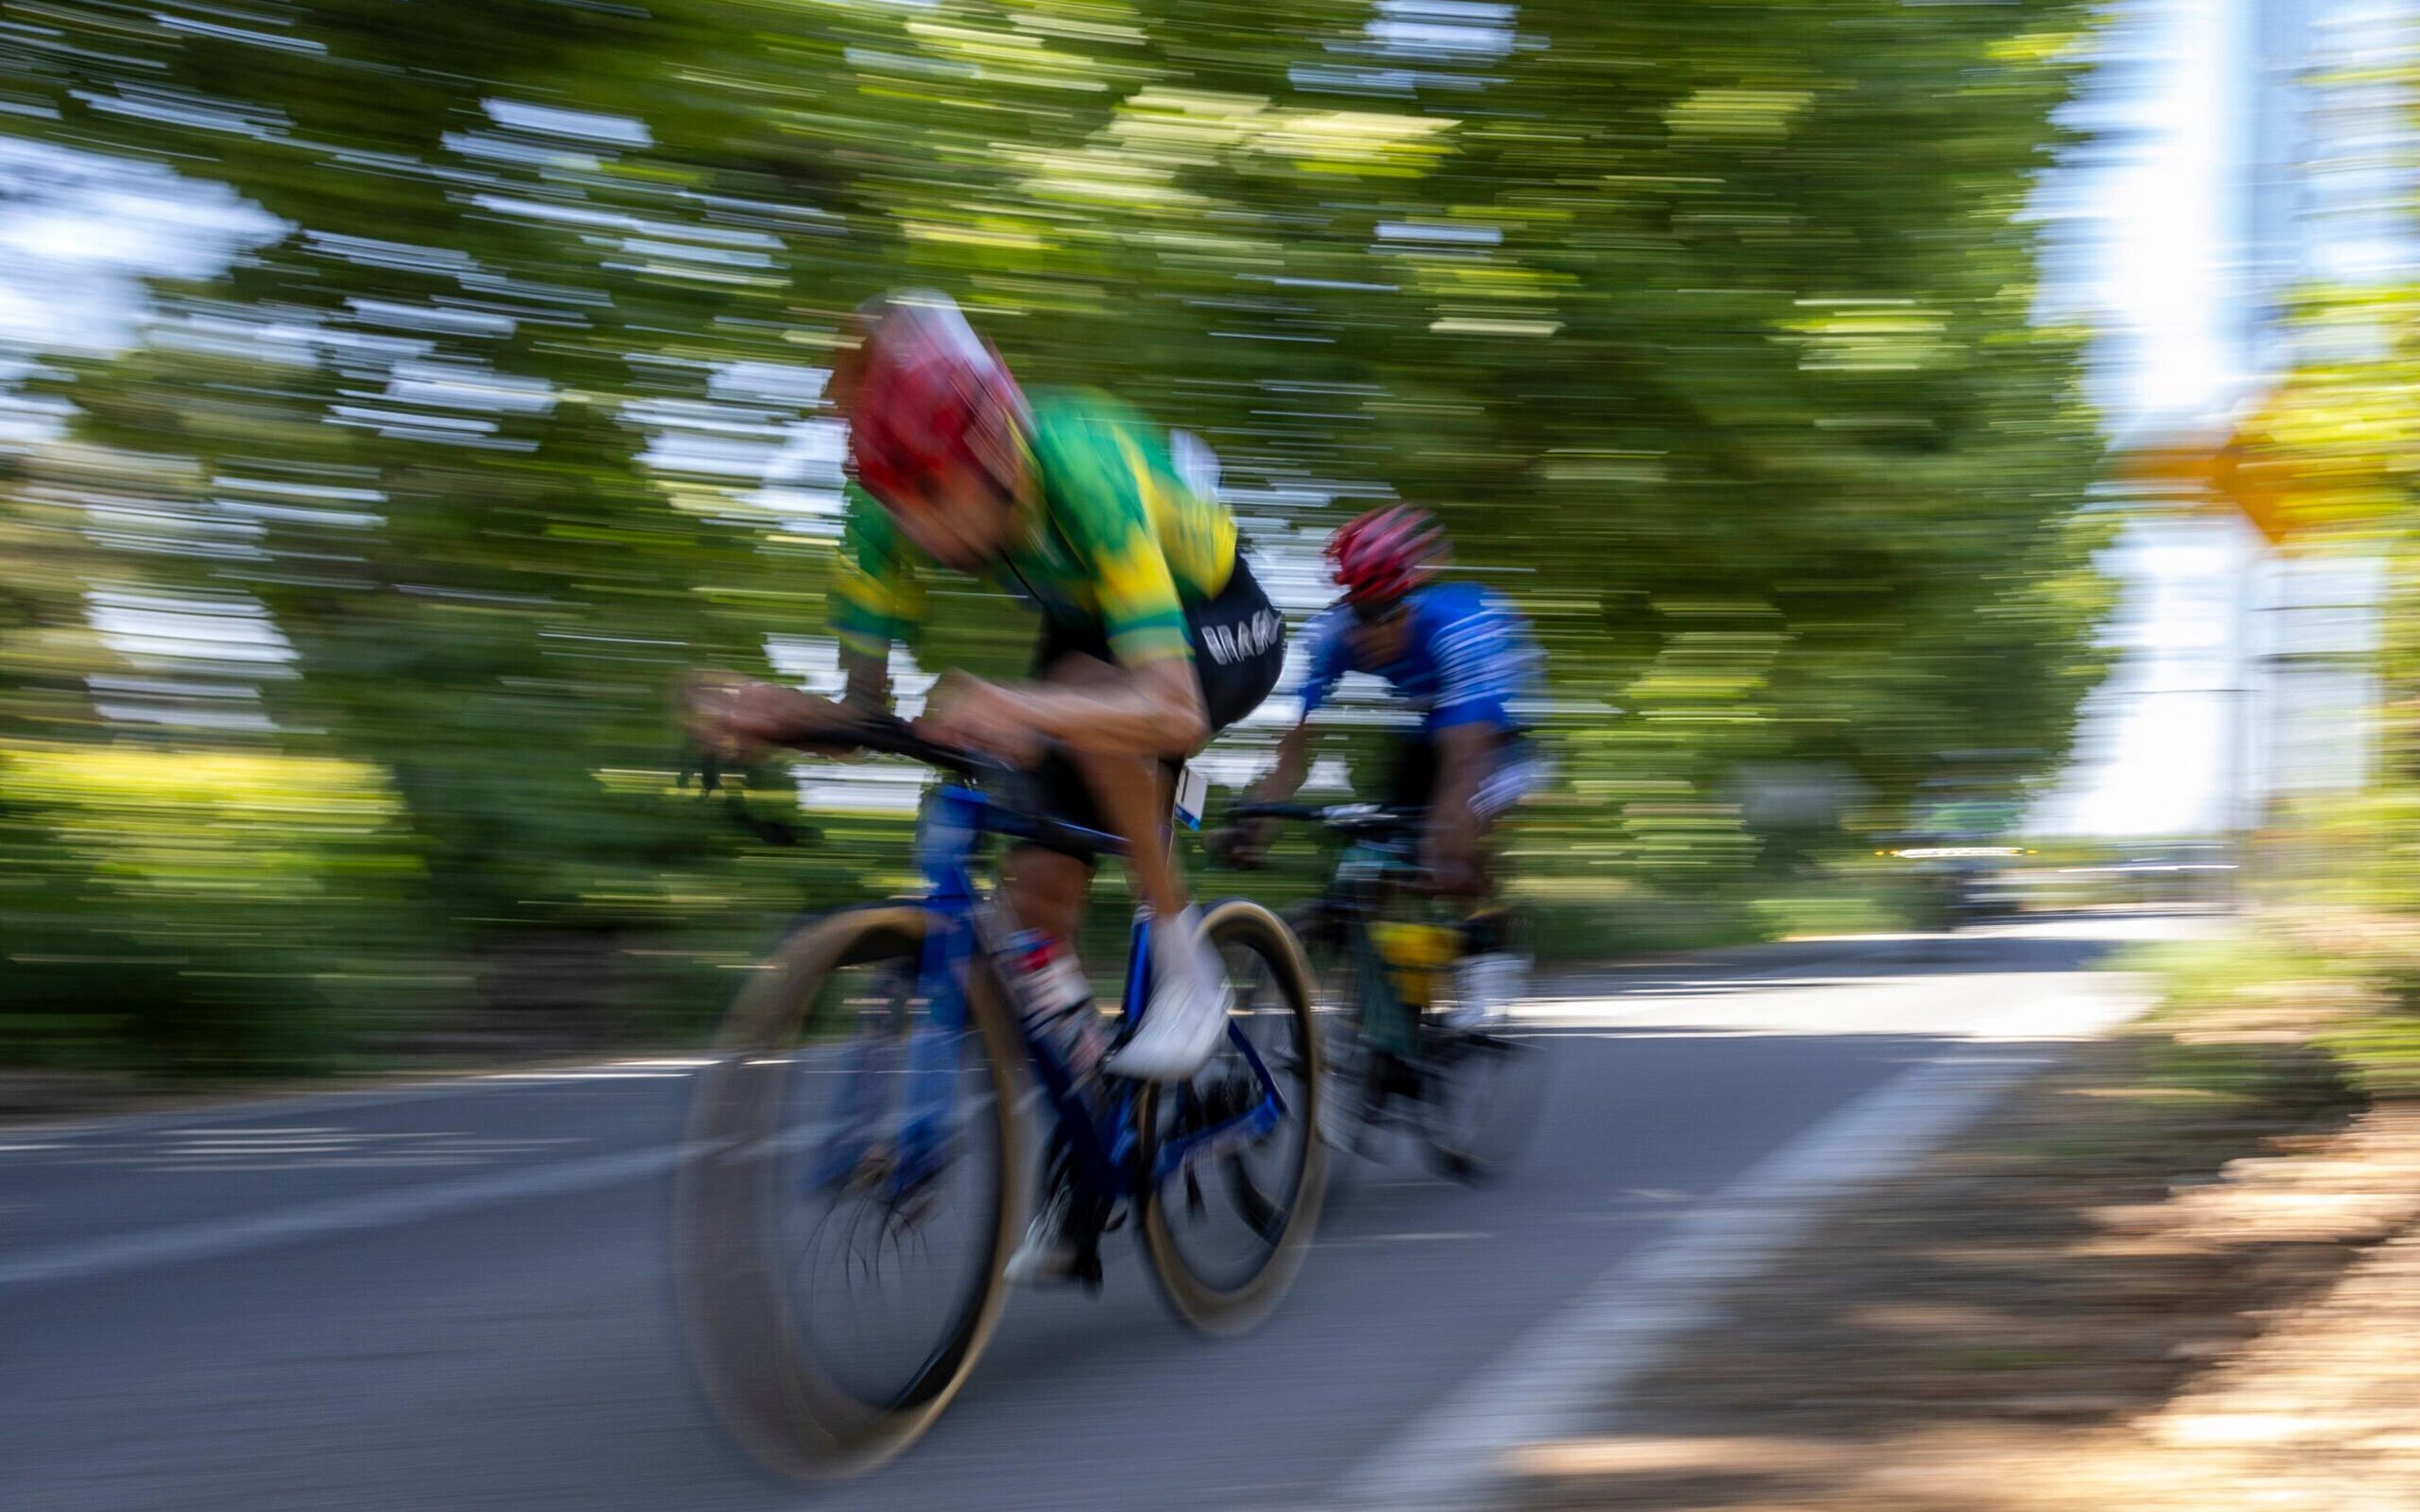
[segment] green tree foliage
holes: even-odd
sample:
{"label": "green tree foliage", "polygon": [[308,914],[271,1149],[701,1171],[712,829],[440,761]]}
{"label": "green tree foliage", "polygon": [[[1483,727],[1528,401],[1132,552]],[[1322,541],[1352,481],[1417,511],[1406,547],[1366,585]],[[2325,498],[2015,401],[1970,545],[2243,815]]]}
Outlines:
{"label": "green tree foliage", "polygon": [[[760,660],[765,637],[819,631],[836,478],[812,375],[850,305],[901,282],[954,291],[1031,379],[1100,384],[1210,440],[1255,540],[1290,562],[1349,510],[1399,497],[1441,510],[1463,555],[1536,616],[1554,668],[1568,779],[1544,819],[1560,869],[1623,885],[1716,888],[1782,854],[1743,803],[1743,772],[1820,771],[1886,817],[1949,747],[2063,748],[2103,602],[2080,505],[2098,449],[2075,390],[2076,335],[2034,325],[2034,241],[2023,212],[2076,64],[2082,5],[1461,5],[1328,0],[1275,10],[1212,0],[680,0],[135,7],[59,0],[0,22],[0,110],[30,139],[158,162],[227,187],[278,222],[218,277],[162,285],[131,349],[49,366],[72,438],[24,455],[0,505],[0,696],[11,760],[54,775],[0,795],[0,839],[41,886],[7,895],[20,995],[105,1001],[139,956],[151,998],[286,997],[321,1014],[406,978],[449,993],[426,962],[568,937],[715,965],[797,896],[891,885],[866,856],[752,856],[666,801],[665,678],[678,665]],[[208,917],[243,987],[221,993],[111,889],[143,826],[210,820],[199,794],[132,820],[139,774],[80,760],[133,743],[164,761],[202,748],[319,764],[300,791],[365,794],[376,821],[293,841],[294,887],[251,887],[169,853],[148,918]],[[259,728],[140,733],[98,709],[92,676],[149,674],[90,626],[94,589],[257,604],[293,653],[262,685]],[[954,599],[928,654],[1015,667],[1001,604]],[[262,819],[219,814],[222,840]]]}

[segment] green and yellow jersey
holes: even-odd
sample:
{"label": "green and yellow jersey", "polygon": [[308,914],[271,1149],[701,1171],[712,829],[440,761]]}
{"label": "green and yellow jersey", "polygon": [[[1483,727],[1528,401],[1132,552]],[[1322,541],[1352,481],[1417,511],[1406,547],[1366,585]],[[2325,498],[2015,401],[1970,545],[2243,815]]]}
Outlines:
{"label": "green and yellow jersey", "polygon": [[[1227,508],[1192,493],[1176,472],[1162,434],[1129,408],[1097,393],[1043,392],[1032,396],[1032,451],[1039,481],[1038,499],[1023,507],[1017,536],[985,580],[1035,604],[1046,617],[1072,626],[1100,625],[1118,661],[1131,668],[1168,656],[1189,656],[1185,610],[1218,596],[1233,571],[1238,531]],[[852,484],[848,488],[846,523],[831,602],[833,628],[848,650],[876,659],[921,624],[924,608],[919,575],[933,565],[896,528],[883,509]]]}

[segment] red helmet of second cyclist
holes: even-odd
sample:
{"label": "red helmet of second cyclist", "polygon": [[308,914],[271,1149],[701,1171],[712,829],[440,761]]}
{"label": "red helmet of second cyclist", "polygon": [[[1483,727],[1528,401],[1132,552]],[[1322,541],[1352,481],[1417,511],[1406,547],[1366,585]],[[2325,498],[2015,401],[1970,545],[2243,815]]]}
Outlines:
{"label": "red helmet of second cyclist", "polygon": [[1397,599],[1427,579],[1443,554],[1444,533],[1434,518],[1421,510],[1396,504],[1364,513],[1338,530],[1326,548],[1334,580],[1343,591],[1346,602],[1357,606],[1384,605]]}
{"label": "red helmet of second cyclist", "polygon": [[860,354],[855,384],[847,398],[852,468],[860,485],[893,509],[914,505],[923,497],[923,485],[948,470],[970,466],[980,470],[1003,490],[1014,489],[1028,409],[1023,395],[996,350],[977,335],[947,296],[921,292],[896,296],[885,303]]}

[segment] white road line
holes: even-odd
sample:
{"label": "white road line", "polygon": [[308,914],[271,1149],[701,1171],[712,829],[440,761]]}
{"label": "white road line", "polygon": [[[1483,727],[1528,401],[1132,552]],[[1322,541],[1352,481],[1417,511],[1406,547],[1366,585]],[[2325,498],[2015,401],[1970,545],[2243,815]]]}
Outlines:
{"label": "white road line", "polygon": [[653,1177],[670,1169],[679,1157],[676,1147],[658,1147],[501,1172],[485,1177],[321,1201],[245,1216],[199,1222],[132,1234],[61,1244],[0,1258],[0,1288],[81,1280],[154,1266],[225,1256],[334,1233],[396,1226],[517,1199],[581,1192]]}
{"label": "white road line", "polygon": [[1508,1351],[1347,1472],[1325,1505],[1432,1512],[1490,1505],[1507,1451],[1523,1444],[1575,1435],[1600,1424],[1619,1390],[1651,1367],[1672,1339],[1713,1319],[1714,1296],[1724,1285],[1757,1273],[1810,1227],[1825,1199],[1903,1167],[2050,1057],[2039,1053],[1978,1051],[1912,1069],[1837,1112],[1682,1218],[1668,1234],[1601,1275],[1570,1305],[1526,1335]]}
{"label": "white road line", "polygon": [[[6,1126],[8,1135],[53,1141],[136,1133],[157,1128],[203,1126],[246,1119],[273,1119],[351,1113],[436,1099],[612,1078],[617,1070],[660,1070],[667,1080],[702,1062],[696,1057],[617,1057],[557,1065],[403,1080],[391,1084],[296,1094],[241,1096],[184,1109],[118,1115],[27,1119]],[[1871,955],[1871,940],[1853,937],[1839,942],[1825,941],[1822,959]],[[1547,972],[1543,984],[1550,989],[1568,982],[1621,980],[1621,974]],[[1642,973],[1663,970],[1686,976],[1692,964],[1686,955],[1624,968]],[[1794,945],[1739,948],[1744,958],[1759,950],[1796,949]],[[1736,971],[1723,980],[1758,980],[1756,972]],[[16,1152],[39,1148],[29,1145],[0,1146],[0,1151]],[[1802,964],[1767,968],[1784,973],[1802,969]],[[1700,971],[1718,969],[1714,962],[1699,962]]]}
{"label": "white road line", "polygon": [[8,1127],[7,1134],[62,1140],[135,1134],[157,1129],[201,1128],[238,1120],[287,1119],[349,1114],[439,1099],[470,1096],[513,1089],[530,1090],[583,1080],[624,1079],[616,1073],[645,1067],[645,1079],[677,1079],[704,1061],[690,1057],[682,1060],[618,1058],[535,1067],[520,1071],[489,1072],[305,1093],[239,1096],[189,1108],[134,1114],[31,1120]]}
{"label": "white road line", "polygon": [[[654,1177],[678,1164],[679,1148],[666,1146],[506,1170],[477,1178],[331,1199],[252,1214],[56,1245],[13,1257],[0,1255],[0,1287],[89,1278],[119,1272],[228,1255],[334,1233],[397,1226],[518,1199],[577,1193]],[[830,1123],[804,1123],[783,1133],[770,1143],[773,1149],[785,1154],[808,1148],[831,1132]],[[963,1100],[964,1117],[975,1117],[993,1104],[988,1092]]]}

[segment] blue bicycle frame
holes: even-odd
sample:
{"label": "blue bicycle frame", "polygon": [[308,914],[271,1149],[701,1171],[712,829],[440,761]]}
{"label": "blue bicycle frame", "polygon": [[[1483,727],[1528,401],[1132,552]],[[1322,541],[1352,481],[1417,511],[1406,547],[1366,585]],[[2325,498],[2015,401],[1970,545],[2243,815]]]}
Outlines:
{"label": "blue bicycle frame", "polygon": [[[956,1092],[956,1053],[968,1023],[967,975],[978,950],[993,961],[997,980],[1009,982],[1004,910],[977,888],[970,865],[985,835],[1031,840],[1069,838],[1110,855],[1125,850],[1116,837],[1016,812],[970,787],[945,783],[931,795],[918,829],[916,859],[927,889],[922,903],[931,918],[918,970],[917,995],[928,1007],[910,1033],[905,1110],[892,1180],[896,1192],[911,1188],[936,1173],[945,1159]],[[1082,1083],[1050,1042],[1016,1015],[1013,1001],[1010,1010],[1071,1157],[1068,1165],[1078,1194],[1105,1211],[1120,1197],[1138,1195],[1195,1164],[1267,1135],[1285,1115],[1287,1104],[1257,1049],[1237,1025],[1229,1024],[1229,1038],[1251,1072],[1258,1094],[1249,1106],[1205,1124],[1182,1115],[1198,1109],[1191,1085],[1178,1087],[1180,1133],[1156,1147],[1149,1170],[1142,1169],[1141,1084],[1111,1076]],[[1123,1007],[1130,1022],[1140,1020],[1149,997],[1149,919],[1138,918],[1130,939]],[[874,1131],[844,1112],[842,1131],[818,1165],[827,1180],[856,1165]],[[843,1097],[876,1098],[875,1077],[858,1075]]]}

